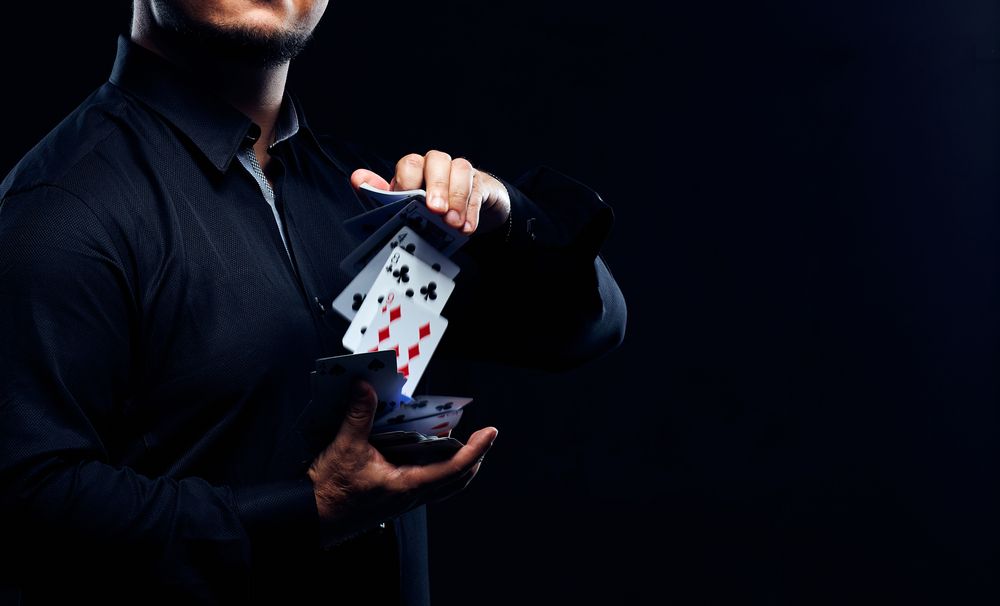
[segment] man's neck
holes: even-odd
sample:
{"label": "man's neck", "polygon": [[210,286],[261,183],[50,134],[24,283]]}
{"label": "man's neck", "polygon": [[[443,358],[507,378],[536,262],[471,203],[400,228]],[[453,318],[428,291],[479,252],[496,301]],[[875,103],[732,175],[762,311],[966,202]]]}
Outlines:
{"label": "man's neck", "polygon": [[[261,128],[261,136],[254,145],[254,151],[262,168],[265,172],[270,159],[267,148],[275,140],[275,128],[279,115],[289,63],[267,68],[248,65],[213,55],[208,55],[195,49],[177,44],[154,25],[151,19],[142,19],[140,15],[134,15],[131,36],[133,42],[167,59],[194,77],[246,115]],[[136,3],[136,10],[142,10],[141,3]]]}

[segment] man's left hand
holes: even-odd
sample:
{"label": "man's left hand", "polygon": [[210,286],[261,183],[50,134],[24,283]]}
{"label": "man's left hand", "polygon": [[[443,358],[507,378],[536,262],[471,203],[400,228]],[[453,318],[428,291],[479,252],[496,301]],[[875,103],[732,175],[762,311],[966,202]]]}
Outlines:
{"label": "man's left hand", "polygon": [[506,222],[510,212],[510,198],[505,186],[491,175],[476,169],[464,158],[453,159],[446,153],[433,150],[424,155],[410,154],[399,160],[392,183],[388,183],[374,172],[364,169],[357,169],[351,176],[351,184],[357,191],[363,183],[387,191],[401,191],[417,189],[425,189],[428,209],[437,214],[443,215],[446,223],[466,234],[489,231],[502,225]]}

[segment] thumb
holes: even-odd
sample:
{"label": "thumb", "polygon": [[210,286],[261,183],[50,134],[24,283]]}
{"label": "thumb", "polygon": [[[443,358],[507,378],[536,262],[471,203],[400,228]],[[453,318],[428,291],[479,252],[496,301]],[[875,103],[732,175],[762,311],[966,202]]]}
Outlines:
{"label": "thumb", "polygon": [[348,402],[342,423],[334,442],[352,442],[361,441],[367,443],[377,404],[377,396],[370,384],[360,379],[356,379],[352,382],[348,398]]}
{"label": "thumb", "polygon": [[356,192],[360,192],[360,188],[363,183],[367,183],[374,188],[386,191],[391,191],[391,187],[389,183],[384,180],[381,176],[367,169],[358,169],[351,174],[350,181],[352,186]]}

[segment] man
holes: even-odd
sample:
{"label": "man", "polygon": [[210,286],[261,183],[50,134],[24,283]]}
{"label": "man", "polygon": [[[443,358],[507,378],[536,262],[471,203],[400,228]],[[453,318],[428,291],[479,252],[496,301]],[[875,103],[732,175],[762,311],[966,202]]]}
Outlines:
{"label": "man", "polygon": [[[0,186],[0,334],[6,335],[0,357],[0,536],[4,536],[1,585],[22,587],[23,603],[323,603],[425,603],[428,595],[423,504],[455,494],[470,483],[498,431],[481,428],[449,461],[423,466],[390,465],[367,441],[376,404],[371,386],[357,381],[344,423],[331,445],[311,462],[291,426],[309,398],[308,373],[315,358],[346,353],[339,343],[347,324],[327,307],[348,281],[336,266],[357,244],[341,225],[366,209],[355,190],[365,182],[384,189],[426,189],[429,208],[454,227],[474,235],[464,249],[481,274],[448,303],[450,327],[438,354],[563,369],[597,357],[617,345],[624,331],[624,301],[597,253],[611,223],[611,212],[591,191],[552,171],[538,170],[515,187],[441,152],[405,156],[391,171],[368,151],[311,133],[299,104],[285,91],[286,70],[327,7],[323,0],[213,0],[135,0],[130,41],[122,38],[112,77],[22,161]],[[533,304],[536,297],[560,302],[556,307]]]}

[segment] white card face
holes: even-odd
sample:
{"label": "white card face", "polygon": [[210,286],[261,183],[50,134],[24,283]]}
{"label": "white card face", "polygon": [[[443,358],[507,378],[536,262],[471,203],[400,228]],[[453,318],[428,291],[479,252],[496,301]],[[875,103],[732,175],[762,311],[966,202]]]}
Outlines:
{"label": "white card face", "polygon": [[440,314],[454,289],[454,281],[397,246],[386,261],[380,265],[380,272],[366,295],[346,332],[342,342],[348,350],[358,352],[363,333],[376,316],[375,310],[382,304],[385,296],[391,290],[397,290],[402,297],[416,301],[430,310],[436,315]]}
{"label": "white card face", "polygon": [[460,267],[426,242],[410,228],[403,226],[382,249],[332,302],[332,307],[346,319],[353,320],[363,301],[376,279],[383,270],[392,252],[397,248],[404,250],[452,280],[459,274]]}
{"label": "white card face", "polygon": [[442,217],[431,212],[423,201],[418,200],[411,203],[389,220],[342,261],[339,267],[351,276],[357,275],[402,226],[407,226],[434,248],[446,256],[450,256],[467,241],[469,236],[463,234],[458,230],[445,224]]}
{"label": "white card face", "polygon": [[358,346],[358,351],[395,351],[397,370],[406,375],[406,381],[401,391],[404,395],[411,396],[447,327],[447,320],[429,309],[415,302],[393,290],[388,293],[372,323],[368,328]]}

